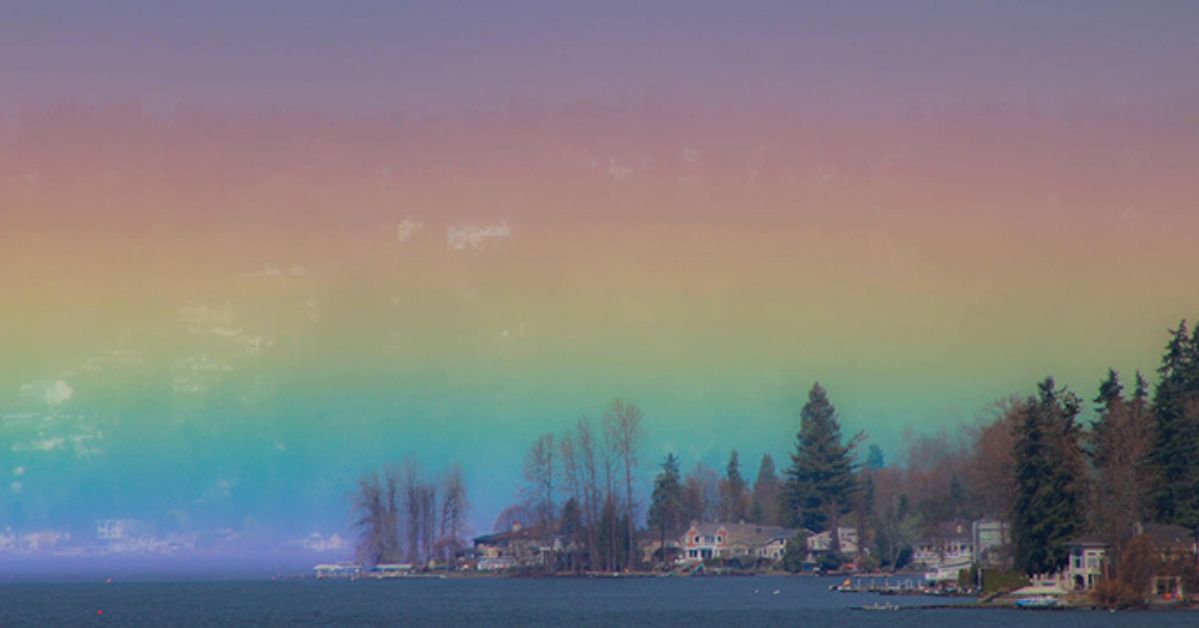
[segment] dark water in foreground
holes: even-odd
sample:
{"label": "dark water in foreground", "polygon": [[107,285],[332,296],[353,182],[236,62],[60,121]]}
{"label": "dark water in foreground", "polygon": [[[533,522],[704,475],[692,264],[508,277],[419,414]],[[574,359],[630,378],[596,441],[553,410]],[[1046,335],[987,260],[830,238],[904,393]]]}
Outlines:
{"label": "dark water in foreground", "polygon": [[0,584],[0,626],[225,626],[381,625],[718,626],[968,626],[972,628],[1062,626],[1125,626],[1148,627],[1199,626],[1199,613],[1167,612],[1030,611],[950,609],[944,610],[854,611],[848,607],[878,602],[917,605],[953,602],[945,599],[832,593],[826,589],[835,579],[752,577],[742,578],[650,579],[473,579],[362,581],[295,581]]}

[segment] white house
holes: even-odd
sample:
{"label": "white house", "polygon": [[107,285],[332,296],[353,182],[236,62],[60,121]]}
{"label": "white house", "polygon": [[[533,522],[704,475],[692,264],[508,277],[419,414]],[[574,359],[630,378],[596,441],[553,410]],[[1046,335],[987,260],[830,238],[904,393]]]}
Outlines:
{"label": "white house", "polygon": [[951,521],[938,525],[930,535],[913,544],[912,563],[935,567],[945,564],[971,563],[974,558],[974,546],[970,527],[963,521]]}
{"label": "white house", "polygon": [[794,536],[796,531],[776,526],[766,526],[749,523],[730,523],[713,522],[709,523],[693,523],[683,535],[679,544],[682,551],[681,560],[703,560],[715,558],[725,559],[739,557],[765,558],[772,561],[781,559],[786,540]]}
{"label": "white house", "polygon": [[[807,549],[810,554],[818,554],[833,551],[833,541],[831,529],[807,536]],[[859,547],[859,542],[857,529],[853,527],[838,527],[838,538],[841,554],[857,554]]]}
{"label": "white house", "polygon": [[1107,543],[1096,538],[1085,537],[1066,543],[1070,550],[1070,557],[1065,570],[1069,586],[1075,590],[1089,590],[1102,578],[1104,561],[1106,561]]}

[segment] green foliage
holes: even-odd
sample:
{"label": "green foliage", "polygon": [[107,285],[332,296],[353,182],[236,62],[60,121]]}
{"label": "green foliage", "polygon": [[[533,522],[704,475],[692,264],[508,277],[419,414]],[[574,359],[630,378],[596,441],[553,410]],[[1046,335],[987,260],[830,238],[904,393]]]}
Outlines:
{"label": "green foliage", "polygon": [[797,573],[803,571],[803,563],[807,548],[807,534],[801,530],[796,535],[785,542],[782,561],[784,570],[790,573]]}
{"label": "green foliage", "polygon": [[726,469],[726,475],[720,485],[720,495],[721,499],[720,516],[722,520],[736,523],[746,520],[750,515],[750,497],[747,484],[740,472],[738,452],[734,449],[731,453]]}
{"label": "green foliage", "polygon": [[1030,582],[1026,575],[1015,570],[984,569],[982,573],[982,593],[985,595],[1002,592],[1011,591],[1028,585]]}
{"label": "green foliage", "polygon": [[1113,369],[1109,368],[1107,378],[1101,382],[1098,395],[1093,401],[1099,406],[1099,410],[1103,411],[1112,404],[1118,401],[1123,401],[1123,387],[1119,380],[1118,373]]}
{"label": "green foliage", "polygon": [[1013,455],[1016,474],[1016,495],[1012,524],[1016,566],[1030,573],[1050,572],[1065,564],[1069,553],[1064,543],[1083,531],[1085,511],[1085,462],[1080,444],[1080,429],[1075,419],[1081,407],[1078,398],[1069,391],[1056,389],[1054,380],[1050,376],[1038,385],[1038,396],[1029,398],[1025,403],[1022,422],[1018,425]]}
{"label": "green foliage", "polygon": [[1172,333],[1159,369],[1159,380],[1155,390],[1153,404],[1156,436],[1150,457],[1158,474],[1152,495],[1152,504],[1158,521],[1193,527],[1199,526],[1199,450],[1199,327],[1193,336],[1188,334],[1186,321],[1184,319]]}
{"label": "green foliage", "polygon": [[761,525],[779,525],[780,500],[782,496],[782,487],[771,455],[767,453],[762,456],[752,492],[752,504],[750,516],[750,520]]}
{"label": "green foliage", "polygon": [[872,471],[880,470],[886,467],[884,454],[881,448],[876,444],[872,443],[869,447],[865,463],[866,469]]}
{"label": "green foliage", "polygon": [[661,470],[654,480],[654,486],[649,510],[647,516],[649,527],[670,532],[682,525],[683,509],[683,489],[678,461],[672,452],[666,458],[661,466]]}
{"label": "green foliage", "polygon": [[829,552],[821,555],[818,560],[818,567],[823,572],[834,571],[839,570],[842,565],[846,562],[846,557],[839,553],[833,552]]}
{"label": "green foliage", "polygon": [[901,495],[875,516],[872,526],[874,530],[874,542],[875,552],[882,566],[897,570],[909,563],[912,552],[911,545],[915,539],[917,526],[917,519],[911,511],[907,495]]}
{"label": "green foliage", "polygon": [[853,451],[856,443],[843,444],[836,412],[824,389],[816,382],[809,392],[809,399],[801,411],[801,427],[798,433],[785,493],[786,512],[783,518],[787,524],[819,532],[827,528],[832,520],[849,511],[857,485],[853,473]]}

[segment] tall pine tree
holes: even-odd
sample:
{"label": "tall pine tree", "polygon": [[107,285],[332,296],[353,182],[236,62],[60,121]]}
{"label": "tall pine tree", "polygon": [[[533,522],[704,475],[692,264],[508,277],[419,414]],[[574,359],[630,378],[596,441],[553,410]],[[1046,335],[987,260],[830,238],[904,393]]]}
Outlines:
{"label": "tall pine tree", "polygon": [[752,493],[753,501],[751,509],[751,520],[762,525],[779,525],[779,518],[780,502],[782,494],[781,485],[772,456],[768,452],[762,456]]}
{"label": "tall pine tree", "polygon": [[1184,319],[1172,333],[1159,369],[1159,380],[1154,392],[1153,409],[1155,428],[1155,441],[1150,455],[1156,472],[1155,485],[1152,494],[1152,506],[1158,521],[1178,524],[1193,528],[1199,525],[1199,333],[1188,335],[1187,324]]}
{"label": "tall pine tree", "polygon": [[1055,570],[1066,562],[1069,551],[1065,543],[1084,531],[1086,489],[1085,462],[1080,444],[1081,431],[1076,419],[1081,405],[1077,397],[1065,389],[1058,390],[1051,376],[1038,385],[1038,395],[1028,398],[1024,405],[1022,421],[1017,426],[1013,455],[1016,475],[1016,494],[1012,517],[1012,532],[1015,549],[1016,566],[1029,573],[1043,573]]}
{"label": "tall pine tree", "polygon": [[836,527],[838,519],[852,507],[854,494],[858,487],[853,472],[853,452],[859,438],[843,443],[836,411],[823,387],[817,382],[810,389],[808,401],[801,410],[801,424],[792,456],[792,464],[787,473],[784,521],[792,527],[802,527],[817,532]]}
{"label": "tall pine tree", "polygon": [[667,560],[666,551],[666,534],[674,534],[679,532],[678,528],[683,524],[684,512],[684,504],[683,487],[677,458],[671,452],[661,465],[661,470],[655,479],[650,507],[647,514],[649,526],[659,532],[663,560]]}
{"label": "tall pine tree", "polygon": [[731,453],[726,469],[726,475],[721,484],[720,489],[721,499],[720,516],[723,521],[737,523],[744,521],[749,516],[750,502],[747,484],[740,472],[739,457],[735,448]]}
{"label": "tall pine tree", "polygon": [[1093,484],[1091,510],[1093,527],[1113,550],[1108,554],[1114,558],[1118,557],[1125,541],[1132,535],[1135,524],[1146,519],[1146,495],[1150,489],[1151,470],[1148,458],[1152,444],[1153,424],[1146,401],[1147,387],[1143,378],[1138,371],[1136,389],[1131,400],[1125,399],[1117,371],[1110,369],[1107,378],[1101,383],[1098,396],[1094,400],[1097,405],[1097,418],[1092,425],[1090,454],[1097,473],[1097,481]]}

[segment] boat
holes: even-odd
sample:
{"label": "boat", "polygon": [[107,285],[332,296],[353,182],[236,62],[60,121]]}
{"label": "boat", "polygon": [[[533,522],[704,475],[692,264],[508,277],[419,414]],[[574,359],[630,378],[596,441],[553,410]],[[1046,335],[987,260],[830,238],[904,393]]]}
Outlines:
{"label": "boat", "polygon": [[1054,596],[1044,595],[1037,595],[1015,599],[1015,606],[1019,608],[1051,608],[1056,607],[1060,604],[1060,600]]}
{"label": "boat", "polygon": [[900,606],[890,603],[873,603],[859,607],[860,610],[869,611],[888,611],[899,610]]}

